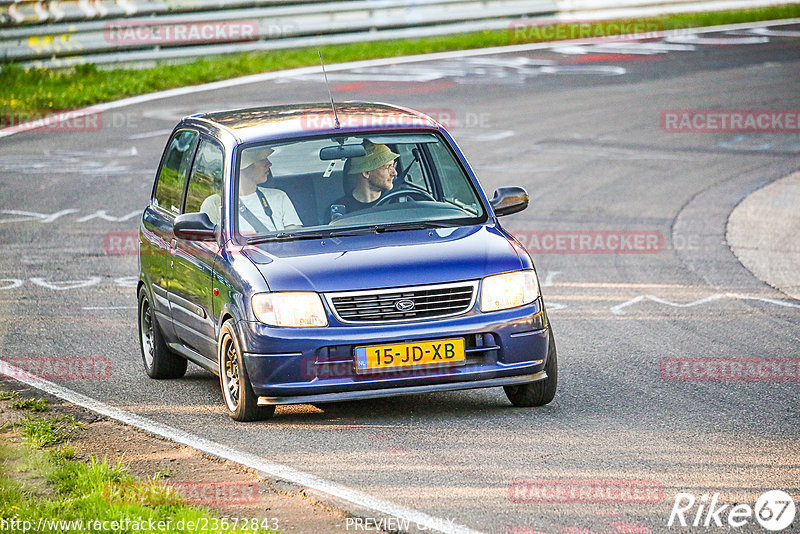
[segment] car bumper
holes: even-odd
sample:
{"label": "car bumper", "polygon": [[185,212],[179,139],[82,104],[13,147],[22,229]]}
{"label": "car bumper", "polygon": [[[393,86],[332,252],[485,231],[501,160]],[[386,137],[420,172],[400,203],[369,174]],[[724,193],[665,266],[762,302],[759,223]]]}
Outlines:
{"label": "car bumper", "polygon": [[[291,404],[372,398],[434,391],[479,388],[532,382],[546,378],[544,371],[549,346],[549,330],[542,304],[539,298],[533,304],[511,310],[483,314],[478,312],[454,318],[395,324],[331,326],[325,328],[291,329],[269,327],[260,323],[244,321],[239,323],[245,367],[254,392],[259,398],[259,404]],[[466,359],[465,365],[434,368],[403,368],[391,372],[356,374],[353,354],[356,346],[448,339],[455,337],[465,339]]]}
{"label": "car bumper", "polygon": [[477,381],[444,383],[412,386],[405,386],[359,391],[345,391],[334,393],[276,397],[261,396],[257,399],[259,405],[299,404],[320,402],[332,402],[348,400],[358,400],[442,391],[470,389],[521,384],[547,379],[547,375],[543,370],[537,373],[503,378],[493,378]]}

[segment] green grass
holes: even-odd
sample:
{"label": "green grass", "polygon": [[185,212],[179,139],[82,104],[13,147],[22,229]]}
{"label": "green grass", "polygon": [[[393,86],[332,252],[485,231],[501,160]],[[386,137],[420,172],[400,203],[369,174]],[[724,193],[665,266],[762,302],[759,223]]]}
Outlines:
{"label": "green grass", "polygon": [[49,404],[46,399],[38,398],[34,399],[30,398],[16,400],[10,403],[10,407],[17,409],[27,409],[38,412],[41,412],[49,410]]}
{"label": "green grass", "polygon": [[[52,111],[88,106],[102,102],[172,88],[198,84],[263,72],[318,64],[317,49],[321,51],[326,62],[330,64],[349,61],[508,45],[523,42],[509,30],[499,30],[425,38],[382,41],[367,44],[359,43],[231,55],[198,60],[178,65],[162,65],[145,69],[123,69],[101,70],[91,65],[78,66],[73,69],[55,71],[40,69],[27,71],[13,65],[4,66],[0,76],[0,125],[22,122],[25,118],[34,119]],[[682,14],[636,19],[636,22],[652,23],[665,30],[796,17],[800,16],[800,3],[754,9]],[[524,42],[536,42],[535,34]]]}
{"label": "green grass", "polygon": [[71,416],[63,415],[59,415],[47,418],[43,418],[34,416],[28,416],[13,425],[14,430],[22,435],[32,446],[41,448],[65,442],[68,438],[71,431],[81,427]]}
{"label": "green grass", "polygon": [[[51,447],[65,440],[68,432],[64,427],[74,425],[74,420],[63,418],[54,424],[54,418],[37,420],[32,417],[13,428],[25,437],[25,443],[0,440],[0,518],[7,523],[2,529],[10,531],[33,531],[35,527],[42,526],[38,533],[88,532],[86,521],[118,521],[117,528],[109,528],[110,522],[102,531],[122,533],[151,532],[153,527],[139,528],[145,525],[156,525],[156,532],[200,532],[217,533],[270,532],[261,528],[239,529],[223,524],[213,513],[198,507],[185,505],[174,491],[161,485],[155,478],[149,482],[136,481],[128,472],[124,463],[93,460],[87,463],[70,460],[75,452],[63,445]],[[40,435],[48,435],[50,439],[41,439]],[[100,526],[91,531],[101,531]],[[12,519],[18,523],[9,524]]]}
{"label": "green grass", "polygon": [[16,398],[19,394],[15,391],[0,391],[0,401],[6,400],[10,400]]}

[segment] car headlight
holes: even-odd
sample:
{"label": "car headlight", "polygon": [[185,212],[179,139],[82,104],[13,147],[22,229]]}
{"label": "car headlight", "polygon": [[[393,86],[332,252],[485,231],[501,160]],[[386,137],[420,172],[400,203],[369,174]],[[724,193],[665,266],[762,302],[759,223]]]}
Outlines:
{"label": "car headlight", "polygon": [[481,297],[480,308],[482,312],[488,312],[512,308],[528,304],[534,301],[539,295],[537,278],[535,272],[531,270],[525,270],[489,276],[484,278],[481,285]]}
{"label": "car headlight", "polygon": [[319,294],[312,292],[280,292],[276,293],[260,293],[253,296],[252,301],[255,316],[259,321],[272,326],[301,328],[308,327],[324,327],[328,325],[327,316]]}

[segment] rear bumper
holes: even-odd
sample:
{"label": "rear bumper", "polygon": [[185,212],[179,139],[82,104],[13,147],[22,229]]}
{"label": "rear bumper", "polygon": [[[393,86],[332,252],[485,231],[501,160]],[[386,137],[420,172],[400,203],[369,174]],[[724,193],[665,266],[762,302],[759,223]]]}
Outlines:
{"label": "rear bumper", "polygon": [[[530,305],[516,309],[484,314],[478,313],[442,320],[400,324],[332,327],[312,329],[274,329],[259,323],[241,322],[239,328],[242,335],[244,363],[250,383],[261,404],[289,404],[371,398],[436,391],[478,388],[532,382],[546,378],[544,371],[549,345],[549,331],[541,301],[537,300]],[[465,339],[466,363],[459,366],[421,369],[408,368],[389,373],[356,374],[353,355],[355,346],[457,338]]]}

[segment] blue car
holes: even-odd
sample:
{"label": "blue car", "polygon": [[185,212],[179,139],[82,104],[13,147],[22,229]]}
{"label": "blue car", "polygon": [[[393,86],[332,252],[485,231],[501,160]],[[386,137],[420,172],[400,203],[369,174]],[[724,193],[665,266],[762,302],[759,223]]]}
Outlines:
{"label": "blue car", "polygon": [[551,402],[557,390],[557,353],[533,262],[524,248],[501,226],[498,217],[526,209],[529,195],[520,187],[501,187],[489,201],[451,135],[432,118],[412,110],[373,102],[277,106],[193,115],[182,120],[171,134],[160,163],[150,201],[141,218],[139,244],[138,324],[141,353],[147,375],[156,379],[183,377],[189,360],[218,375],[225,404],[232,419],[246,421],[272,417],[276,405],[326,402],[452,390],[501,386],[514,406],[540,406]]}

